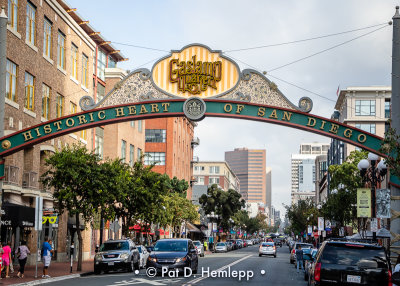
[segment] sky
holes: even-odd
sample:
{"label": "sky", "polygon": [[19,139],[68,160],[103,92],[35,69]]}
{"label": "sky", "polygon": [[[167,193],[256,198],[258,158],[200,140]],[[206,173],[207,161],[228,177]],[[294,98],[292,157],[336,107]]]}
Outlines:
{"label": "sky", "polygon": [[[330,118],[334,110],[339,85],[341,90],[351,86],[390,86],[391,79],[392,26],[378,24],[389,23],[395,12],[395,7],[400,1],[386,0],[340,0],[332,1],[310,0],[295,1],[251,0],[246,1],[232,0],[148,0],[144,1],[128,0],[68,0],[67,3],[95,28],[130,60],[117,64],[121,68],[132,71],[140,67],[151,68],[156,60],[168,54],[164,51],[175,50],[192,43],[202,43],[215,50],[226,51],[225,55],[236,60],[241,69],[250,68],[268,72],[267,77],[276,83],[285,96],[296,105],[301,97],[307,96],[314,100],[312,114]],[[266,149],[267,157],[266,165],[272,168],[272,204],[284,214],[284,204],[290,204],[291,181],[290,172],[290,154],[298,153],[300,144],[312,142],[330,142],[330,138],[283,126],[235,119],[205,118],[195,129],[195,136],[200,137],[200,144],[194,151],[201,161],[224,160],[224,152],[241,147],[252,149]],[[271,47],[227,52],[231,50],[257,47],[318,37],[363,28],[372,26],[376,27],[313,40]],[[271,72],[275,68],[317,53],[316,55]],[[132,47],[139,46],[162,50],[158,51]],[[279,80],[275,77],[291,83],[291,85]],[[379,31],[371,32],[382,27]]]}

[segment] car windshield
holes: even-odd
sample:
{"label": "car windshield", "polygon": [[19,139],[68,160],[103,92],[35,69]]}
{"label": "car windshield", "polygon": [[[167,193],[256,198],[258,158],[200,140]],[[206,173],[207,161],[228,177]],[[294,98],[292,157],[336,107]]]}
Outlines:
{"label": "car windshield", "polygon": [[268,246],[272,246],[275,244],[271,243],[267,243],[266,242],[262,243],[262,245],[263,247]]}
{"label": "car windshield", "polygon": [[154,247],[154,251],[165,252],[187,252],[187,241],[173,240],[164,240],[166,241],[159,240]]}
{"label": "car windshield", "polygon": [[217,246],[226,246],[226,244],[224,243],[219,242],[218,244],[217,242]]}
{"label": "car windshield", "polygon": [[102,244],[100,248],[100,251],[120,250],[129,250],[129,243],[127,242],[107,242],[103,244]]}
{"label": "car windshield", "polygon": [[201,243],[199,241],[195,241],[192,243],[196,246],[201,246]]}
{"label": "car windshield", "polygon": [[301,247],[302,248],[311,248],[314,246],[311,244],[307,244],[297,243],[296,245],[296,249],[299,249],[300,245]]}
{"label": "car windshield", "polygon": [[137,248],[139,252],[142,252],[142,248],[143,247],[139,246]]}
{"label": "car windshield", "polygon": [[346,244],[340,245],[328,244],[323,251],[321,259],[322,264],[336,264],[352,266],[356,266],[359,268],[369,269],[382,268],[387,268],[388,263],[387,262],[385,253],[383,248],[376,248],[360,245],[352,245]]}

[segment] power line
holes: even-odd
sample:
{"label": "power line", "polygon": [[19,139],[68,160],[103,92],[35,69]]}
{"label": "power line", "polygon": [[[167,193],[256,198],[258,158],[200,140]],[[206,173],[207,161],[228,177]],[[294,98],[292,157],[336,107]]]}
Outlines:
{"label": "power line", "polygon": [[278,46],[291,44],[303,42],[320,39],[335,36],[349,33],[363,30],[373,28],[379,26],[386,25],[389,23],[380,23],[382,24],[378,24],[361,28],[346,31],[330,34],[314,37],[298,40],[297,40],[286,42],[272,44],[260,46],[245,48],[229,50],[224,51],[224,53],[227,52],[233,52],[250,50],[266,48]]}
{"label": "power line", "polygon": [[124,43],[115,42],[111,42],[111,43],[120,45],[129,46],[131,47],[143,49],[156,51],[165,52],[169,53],[171,51],[165,50],[154,48],[148,47],[136,45]]}
{"label": "power line", "polygon": [[267,72],[271,72],[282,68],[293,64],[304,60],[323,53],[346,44],[373,33],[389,26],[389,24],[385,26],[384,26],[359,36],[343,42],[339,44],[332,46],[321,51],[317,52],[305,57],[299,59],[288,63],[277,67],[270,70]]}

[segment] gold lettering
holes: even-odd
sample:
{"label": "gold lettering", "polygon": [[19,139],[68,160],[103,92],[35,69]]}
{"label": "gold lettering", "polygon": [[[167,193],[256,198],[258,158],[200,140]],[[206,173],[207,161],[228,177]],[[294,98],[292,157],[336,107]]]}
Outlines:
{"label": "gold lettering", "polygon": [[140,114],[147,113],[148,113],[147,109],[146,109],[145,105],[141,105]]}
{"label": "gold lettering", "polygon": [[345,129],[344,131],[344,135],[346,138],[350,138],[352,135],[352,130],[350,129]]}
{"label": "gold lettering", "polygon": [[360,143],[364,143],[365,142],[367,138],[365,134],[359,134],[357,139]]}
{"label": "gold lettering", "polygon": [[57,127],[57,131],[63,129],[59,126],[62,124],[62,121],[59,121],[52,123],[55,124],[53,125]]}
{"label": "gold lettering", "polygon": [[31,133],[31,131],[28,131],[23,133],[24,139],[24,141],[27,141],[33,139],[33,137]]}
{"label": "gold lettering", "polygon": [[291,119],[292,114],[293,113],[284,111],[284,114],[282,120],[290,121]]}
{"label": "gold lettering", "polygon": [[84,115],[79,115],[78,117],[79,121],[79,125],[82,124],[88,123],[87,122],[87,121]]}
{"label": "gold lettering", "polygon": [[115,108],[116,112],[116,117],[118,117],[125,116],[123,107],[118,107],[120,108]]}
{"label": "gold lettering", "polygon": [[331,129],[328,131],[331,133],[337,134],[339,126],[340,125],[334,124],[332,122]]}
{"label": "gold lettering", "polygon": [[258,116],[263,117],[265,114],[265,108],[263,107],[259,107],[258,114]]}
{"label": "gold lettering", "polygon": [[276,110],[274,109],[270,115],[269,118],[271,118],[278,119]]}
{"label": "gold lettering", "polygon": [[48,124],[46,125],[44,125],[44,130],[45,134],[48,134],[52,132],[51,126]]}
{"label": "gold lettering", "polygon": [[37,137],[40,137],[41,136],[41,132],[40,134],[39,128],[35,128],[36,134],[37,132]]}
{"label": "gold lettering", "polygon": [[178,70],[173,68],[173,65],[178,63],[178,59],[174,59],[170,61],[170,81],[173,83],[178,81]]}
{"label": "gold lettering", "polygon": [[322,123],[320,129],[323,130],[325,125],[326,121],[322,120]]}
{"label": "gold lettering", "polygon": [[228,113],[232,111],[232,105],[230,104],[225,104],[224,109],[224,111]]}
{"label": "gold lettering", "polygon": [[170,103],[162,103],[163,108],[163,112],[168,112],[168,108],[170,105]]}
{"label": "gold lettering", "polygon": [[128,106],[129,111],[129,115],[135,115],[136,113],[136,106]]}
{"label": "gold lettering", "polygon": [[[75,123],[73,118],[68,118],[66,121],[67,128],[68,127],[72,127]],[[70,123],[70,119],[72,122],[73,123]]]}
{"label": "gold lettering", "polygon": [[307,126],[312,127],[314,127],[316,124],[316,120],[314,118],[308,117],[308,121]]}
{"label": "gold lettering", "polygon": [[90,114],[89,112],[90,122],[92,122],[94,121],[93,115],[92,111]]}
{"label": "gold lettering", "polygon": [[101,112],[100,110],[97,114],[98,118],[101,120],[105,119],[105,112],[103,109]]}
{"label": "gold lettering", "polygon": [[236,113],[239,114],[240,114],[243,109],[244,109],[244,105],[239,105],[241,104],[237,105]]}
{"label": "gold lettering", "polygon": [[152,112],[151,110],[152,113],[157,112],[159,112],[158,104],[151,104],[151,106]]}

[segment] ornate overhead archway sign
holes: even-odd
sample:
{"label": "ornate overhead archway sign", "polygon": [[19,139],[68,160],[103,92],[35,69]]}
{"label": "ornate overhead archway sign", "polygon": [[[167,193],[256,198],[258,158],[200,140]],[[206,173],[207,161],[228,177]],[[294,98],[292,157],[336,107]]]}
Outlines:
{"label": "ornate overhead archway sign", "polygon": [[207,116],[245,119],[272,123],[300,129],[338,139],[381,155],[378,151],[382,142],[382,138],[356,128],[325,118],[310,114],[313,105],[311,99],[304,97],[300,99],[298,106],[290,102],[279,90],[276,85],[257,71],[248,69],[241,71],[236,63],[230,59],[222,55],[221,51],[215,51],[201,44],[191,44],[178,51],[172,51],[170,55],[156,62],[151,71],[147,69],[139,69],[134,71],[116,85],[113,90],[97,103],[91,97],[86,96],[81,99],[80,105],[83,112],[76,114],[59,118],[13,133],[0,139],[0,156],[6,156],[25,148],[62,135],[97,126],[139,119],[145,119],[176,116],[185,116],[194,121],[200,120]]}

